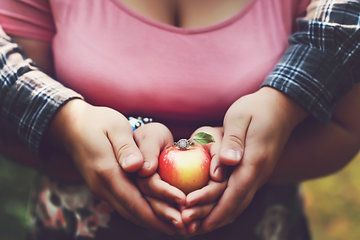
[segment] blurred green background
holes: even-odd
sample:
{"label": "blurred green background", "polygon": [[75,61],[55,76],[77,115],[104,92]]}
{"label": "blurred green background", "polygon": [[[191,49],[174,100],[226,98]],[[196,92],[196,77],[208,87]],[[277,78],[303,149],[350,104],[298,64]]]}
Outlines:
{"label": "blurred green background", "polygon": [[[307,182],[301,187],[304,195],[307,214],[309,216],[310,224],[314,240],[356,240],[360,239],[360,154],[343,170],[334,175],[324,178]],[[0,200],[0,240],[20,240],[25,238],[26,230],[30,223],[26,217],[27,213],[27,206],[29,199],[29,192],[32,187],[33,181],[36,175],[34,172],[27,168],[22,167],[12,162],[0,157],[0,187],[1,191]]]}

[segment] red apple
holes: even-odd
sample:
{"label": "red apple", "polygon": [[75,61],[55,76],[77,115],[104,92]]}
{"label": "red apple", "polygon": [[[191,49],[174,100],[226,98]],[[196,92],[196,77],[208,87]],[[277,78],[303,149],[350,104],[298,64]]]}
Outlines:
{"label": "red apple", "polygon": [[165,181],[181,190],[186,194],[201,188],[207,184],[210,178],[209,173],[211,157],[207,149],[202,144],[206,144],[214,141],[211,135],[201,132],[194,136],[194,138],[189,140],[181,139],[173,146],[171,146],[163,150],[159,157],[159,167],[158,171],[161,178]]}

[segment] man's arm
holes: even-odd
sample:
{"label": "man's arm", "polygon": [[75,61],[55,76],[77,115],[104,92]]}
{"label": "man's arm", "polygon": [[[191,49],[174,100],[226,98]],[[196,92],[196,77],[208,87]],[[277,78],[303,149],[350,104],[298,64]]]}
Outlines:
{"label": "man's arm", "polygon": [[11,129],[16,134],[34,151],[38,151],[41,141],[50,122],[58,109],[68,101],[75,98],[82,98],[79,94],[65,87],[42,72],[37,69],[33,64],[31,60],[24,57],[19,46],[10,39],[0,27],[0,117],[1,125]]}
{"label": "man's arm", "polygon": [[329,120],[335,107],[336,103],[355,83],[360,81],[360,0],[313,0],[308,8],[307,15],[298,21],[298,29],[290,38],[290,45],[283,57],[272,72],[263,83],[263,86],[270,86],[286,94],[305,109],[316,118],[323,121]]}

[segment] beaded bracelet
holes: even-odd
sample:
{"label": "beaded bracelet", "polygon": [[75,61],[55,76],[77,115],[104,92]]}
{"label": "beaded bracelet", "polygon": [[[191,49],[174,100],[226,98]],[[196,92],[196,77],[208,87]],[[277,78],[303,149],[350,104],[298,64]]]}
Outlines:
{"label": "beaded bracelet", "polygon": [[145,124],[153,122],[153,119],[152,118],[144,117],[136,117],[138,118],[133,117],[129,117],[128,120],[131,126],[133,131],[134,131],[141,126]]}

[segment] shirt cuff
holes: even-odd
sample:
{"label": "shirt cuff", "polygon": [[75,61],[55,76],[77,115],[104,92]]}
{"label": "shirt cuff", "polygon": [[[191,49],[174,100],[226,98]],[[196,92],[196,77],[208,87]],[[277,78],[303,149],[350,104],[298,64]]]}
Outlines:
{"label": "shirt cuff", "polygon": [[72,99],[78,98],[82,99],[82,96],[70,89],[65,87],[42,72],[34,70],[26,73],[20,76],[14,85],[8,91],[4,100],[2,112],[6,119],[12,126],[16,126],[18,134],[32,150],[38,153],[42,139],[51,121],[58,109],[68,101]]}
{"label": "shirt cuff", "polygon": [[[343,95],[354,83],[349,83],[354,78],[341,62],[330,52],[323,51],[306,45],[296,44],[290,46],[279,63],[263,83],[261,87],[266,86],[274,88],[284,93],[301,106],[317,119],[324,122],[330,119],[338,97]],[[342,78],[342,82],[337,80]]]}

